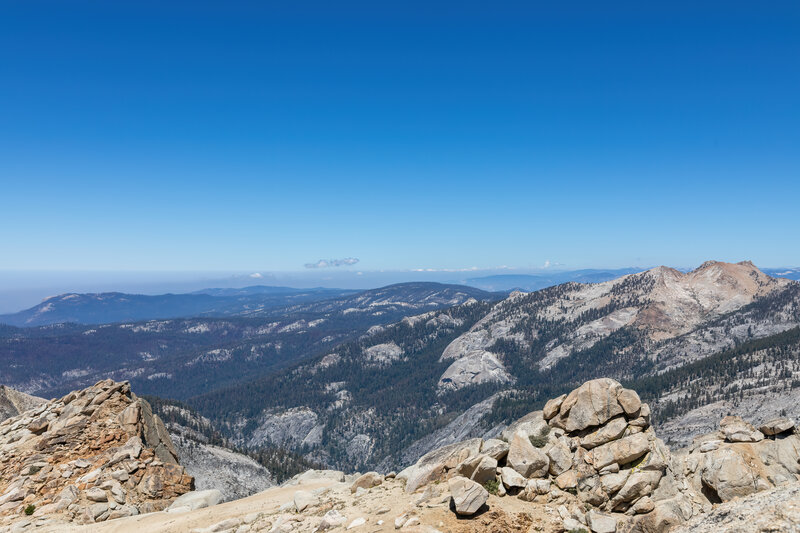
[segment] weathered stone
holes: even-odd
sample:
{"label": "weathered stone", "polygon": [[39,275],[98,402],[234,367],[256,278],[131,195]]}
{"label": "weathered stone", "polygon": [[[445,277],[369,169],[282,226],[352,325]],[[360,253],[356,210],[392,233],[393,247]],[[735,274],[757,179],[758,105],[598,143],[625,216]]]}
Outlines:
{"label": "weathered stone", "polygon": [[526,478],[510,467],[502,467],[500,470],[503,485],[508,489],[524,488],[527,482]]}
{"label": "weathered stone", "polygon": [[725,447],[705,454],[705,461],[701,473],[701,481],[707,487],[713,490],[720,500],[727,501],[737,497],[749,495],[758,490],[758,473],[752,469],[747,459],[735,450],[729,447]]}
{"label": "weathered stone", "polygon": [[382,484],[383,480],[383,476],[376,472],[367,472],[356,479],[353,483],[350,488],[351,493],[355,493],[358,488],[370,489],[371,488]]}
{"label": "weathered stone", "polygon": [[95,521],[100,521],[104,520],[107,516],[109,511],[109,506],[105,503],[96,503],[89,506],[88,511],[90,517]]}
{"label": "weathered stone", "polygon": [[624,485],[627,480],[631,470],[623,470],[616,473],[612,473],[600,476],[600,481],[604,489],[608,494],[612,495],[619,491]]}
{"label": "weathered stone", "polygon": [[211,490],[195,491],[189,492],[178,497],[173,502],[166,510],[168,512],[188,511],[212,506],[216,505],[222,501],[222,493],[216,489],[209,489]]}
{"label": "weathered stone", "polygon": [[768,436],[772,436],[793,430],[795,426],[795,421],[782,417],[772,419],[764,423],[760,428],[760,432]]}
{"label": "weathered stone", "polygon": [[705,441],[698,448],[700,452],[705,453],[712,451],[717,450],[723,441],[718,439],[713,440]]}
{"label": "weathered stone", "polygon": [[573,470],[570,470],[563,473],[556,478],[555,482],[558,487],[563,490],[576,489],[578,485],[578,476],[577,472]]}
{"label": "weathered stone", "polygon": [[498,461],[500,461],[506,457],[508,453],[509,447],[508,443],[498,439],[487,439],[483,444],[481,448],[481,453],[490,457]]}
{"label": "weathered stone", "polygon": [[519,432],[514,435],[511,441],[507,458],[508,465],[526,478],[533,477],[543,477],[548,474],[550,458],[541,450],[533,446],[527,436],[523,432]]}
{"label": "weathered stone", "polygon": [[616,439],[620,438],[623,434],[628,424],[623,415],[612,419],[596,430],[586,435],[580,439],[581,446],[587,449],[591,449]]}
{"label": "weathered stone", "polygon": [[422,457],[413,465],[398,473],[397,478],[406,481],[405,491],[409,493],[414,492],[419,488],[434,481],[441,479],[447,470],[454,468],[468,459],[479,454],[483,441],[479,439],[473,439],[466,441],[452,444],[432,451]]}
{"label": "weathered stone", "polygon": [[559,416],[550,420],[551,425],[555,421],[559,421],[561,426],[568,432],[578,431],[603,424],[613,417],[623,413],[623,409],[617,399],[618,393],[622,388],[620,384],[614,380],[607,378],[600,378],[585,383],[568,394],[561,404]]}
{"label": "weathered stone", "polygon": [[563,402],[567,395],[563,394],[556,398],[550,399],[545,405],[542,412],[543,416],[545,420],[549,420],[558,414],[560,408]]}
{"label": "weathered stone", "polygon": [[307,491],[301,490],[295,492],[293,498],[294,506],[297,512],[301,512],[310,506],[316,506],[319,502],[317,496]]}
{"label": "weathered stone", "polygon": [[40,434],[44,432],[48,429],[49,424],[49,420],[43,416],[32,421],[28,426],[28,430],[35,434]]}
{"label": "weathered stone", "polygon": [[611,508],[615,508],[618,504],[631,502],[641,497],[651,495],[662,477],[662,473],[658,471],[636,471],[629,476],[623,486],[611,500]]}
{"label": "weathered stone", "polygon": [[488,499],[488,492],[480,485],[464,477],[459,476],[450,479],[448,483],[456,513],[460,515],[468,516],[474,514],[485,504]]}
{"label": "weathered stone", "polygon": [[105,491],[99,488],[95,487],[95,488],[88,489],[85,493],[86,498],[91,501],[98,502],[105,502],[109,500]]}
{"label": "weathered stone", "polygon": [[591,509],[586,515],[587,524],[593,533],[615,533],[617,528],[617,524],[616,520],[613,516],[599,512]]}
{"label": "weathered stone", "polygon": [[643,514],[651,512],[655,508],[655,504],[653,500],[648,496],[644,496],[638,500],[631,506],[631,510],[633,514]]}
{"label": "weathered stone", "polygon": [[342,526],[347,522],[347,518],[341,514],[338,510],[334,509],[329,511],[323,516],[322,520],[317,529],[319,531],[324,531],[329,529],[333,529],[337,527]]}
{"label": "weathered stone", "polygon": [[692,514],[692,508],[691,503],[681,496],[677,496],[667,500],[657,502],[654,509],[650,512],[636,517],[635,521],[630,529],[631,533],[667,533],[676,526],[691,518]]}
{"label": "weathered stone", "polygon": [[541,435],[550,430],[548,423],[542,415],[542,411],[534,411],[526,415],[520,419],[514,422],[501,433],[501,438],[509,442],[511,441],[516,433],[522,433],[527,436],[536,436]]}
{"label": "weathered stone", "polygon": [[487,456],[483,456],[480,461],[476,466],[470,478],[474,481],[482,485],[488,481],[496,479],[496,474],[498,463],[494,458]]}
{"label": "weathered stone", "polygon": [[621,389],[617,396],[617,400],[622,407],[628,418],[637,418],[640,413],[642,403],[638,395],[634,390],[628,389]]}
{"label": "weathered stone", "polygon": [[763,440],[764,435],[738,416],[726,416],[720,423],[720,429],[728,442],[757,442]]}
{"label": "weathered stone", "polygon": [[363,525],[366,523],[366,519],[362,517],[361,517],[354,519],[346,528],[347,530],[354,529]]}
{"label": "weathered stone", "polygon": [[549,467],[549,473],[554,476],[557,476],[570,469],[573,463],[573,456],[568,446],[564,442],[558,441],[548,449],[546,453],[550,460]]}
{"label": "weathered stone", "polygon": [[639,458],[649,451],[650,444],[647,438],[644,434],[640,433],[631,436],[616,440],[592,449],[587,455],[587,459],[596,469],[600,469],[610,464],[615,463],[622,465],[629,463]]}
{"label": "weathered stone", "polygon": [[548,494],[551,489],[551,481],[544,479],[529,479],[524,488],[517,497],[525,501],[533,501],[536,496]]}

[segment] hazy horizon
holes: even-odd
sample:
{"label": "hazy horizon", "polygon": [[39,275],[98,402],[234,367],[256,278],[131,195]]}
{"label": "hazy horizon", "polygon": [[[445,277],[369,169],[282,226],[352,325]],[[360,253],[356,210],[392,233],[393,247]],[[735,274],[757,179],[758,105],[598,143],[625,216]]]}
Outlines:
{"label": "hazy horizon", "polygon": [[[371,289],[402,282],[425,281],[469,285],[471,279],[502,275],[543,276],[587,270],[604,271],[616,271],[626,269],[645,270],[660,265],[631,265],[624,267],[605,268],[601,267],[569,268],[559,265],[552,265],[547,267],[531,268],[508,267],[488,269],[472,267],[457,269],[430,269],[366,271],[351,267],[337,267],[279,272],[252,270],[226,271],[114,271],[0,270],[0,314],[16,312],[33,306],[50,297],[66,293],[118,292],[151,295],[170,293],[184,293],[213,288],[239,288],[258,285],[291,287],[300,289],[307,288]],[[765,269],[798,269],[793,265],[756,265]],[[690,265],[664,264],[685,271],[698,267],[698,263]],[[733,262],[748,260],[739,259]]]}

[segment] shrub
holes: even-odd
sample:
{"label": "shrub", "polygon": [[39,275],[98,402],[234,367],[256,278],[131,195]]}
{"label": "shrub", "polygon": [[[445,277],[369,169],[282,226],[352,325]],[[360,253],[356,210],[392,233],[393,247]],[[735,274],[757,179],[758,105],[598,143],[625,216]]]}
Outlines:
{"label": "shrub", "polygon": [[489,480],[484,483],[484,487],[487,491],[488,492],[493,495],[497,495],[499,491],[499,484],[498,480],[494,479],[496,480]]}
{"label": "shrub", "polygon": [[538,448],[542,448],[546,445],[548,441],[548,437],[550,430],[550,426],[543,426],[538,435],[530,435],[529,439],[532,445]]}
{"label": "shrub", "polygon": [[24,513],[29,516],[33,514],[36,508],[34,504],[28,504],[24,509]]}

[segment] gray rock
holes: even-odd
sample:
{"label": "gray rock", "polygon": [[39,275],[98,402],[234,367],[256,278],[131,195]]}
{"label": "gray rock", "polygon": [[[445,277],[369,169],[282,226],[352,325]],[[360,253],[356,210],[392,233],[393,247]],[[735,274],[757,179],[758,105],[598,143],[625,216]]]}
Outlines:
{"label": "gray rock", "polygon": [[105,502],[109,500],[105,491],[97,487],[93,487],[85,491],[85,495],[88,500],[95,502]]}
{"label": "gray rock", "polygon": [[376,472],[368,472],[357,478],[353,483],[350,488],[351,493],[355,493],[358,488],[368,489],[382,484],[383,480],[383,476]]}
{"label": "gray rock", "polygon": [[587,449],[591,449],[621,437],[627,428],[628,424],[623,415],[612,419],[596,430],[586,435],[580,439],[581,446]]}
{"label": "gray rock", "polygon": [[638,395],[634,390],[628,389],[623,389],[618,392],[617,400],[629,418],[635,418],[639,416],[642,403]]}
{"label": "gray rock", "polygon": [[521,432],[517,432],[511,440],[509,451],[507,458],[507,464],[523,476],[527,478],[532,477],[543,477],[547,475],[549,468],[550,459],[543,451],[533,446],[527,436]]}
{"label": "gray rock", "polygon": [[221,491],[214,489],[209,490],[197,491],[189,492],[178,497],[173,502],[166,510],[166,512],[187,511],[213,506],[219,504],[222,500],[222,495]]}
{"label": "gray rock", "polygon": [[338,511],[339,510],[334,509],[329,511],[323,516],[322,520],[317,529],[319,531],[324,531],[329,529],[333,529],[340,526],[344,526],[348,519]]}
{"label": "gray rock", "polygon": [[558,441],[548,449],[546,453],[550,460],[549,469],[549,473],[554,476],[557,476],[570,469],[573,463],[573,456],[568,446],[564,442]]}
{"label": "gray rock", "polygon": [[488,499],[488,492],[480,485],[463,477],[459,476],[450,479],[448,483],[456,513],[465,516],[469,516],[474,514],[485,504]]}
{"label": "gray rock", "polygon": [[488,439],[482,444],[481,453],[489,456],[498,461],[502,460],[508,455],[509,445],[508,443],[498,439]]}
{"label": "gray rock", "polygon": [[550,399],[545,405],[542,412],[543,416],[545,420],[549,420],[558,414],[560,408],[563,402],[567,395],[563,394],[556,398]]}
{"label": "gray rock", "polygon": [[294,506],[297,512],[301,512],[310,506],[314,506],[319,503],[319,499],[313,494],[307,491],[302,490],[295,492],[293,499]]}
{"label": "gray rock", "polygon": [[563,427],[566,431],[571,432],[582,430],[603,424],[611,418],[625,412],[617,400],[618,394],[622,387],[618,382],[609,378],[600,378],[585,383],[568,394],[560,406],[559,416],[550,420],[550,424],[559,427]]}
{"label": "gray rock", "polygon": [[740,417],[736,416],[726,416],[720,423],[720,429],[728,442],[757,442],[763,440],[764,436],[761,432],[757,430],[750,424],[745,421]]}
{"label": "gray rock", "polygon": [[475,468],[470,478],[474,481],[482,485],[483,485],[488,481],[496,479],[496,474],[498,463],[494,458],[487,456],[483,456]]}
{"label": "gray rock", "polygon": [[646,435],[642,433],[638,433],[600,446],[593,449],[587,454],[587,458],[596,469],[601,469],[606,466],[615,463],[622,465],[629,463],[647,453],[650,447],[650,443]]}
{"label": "gray rock", "polygon": [[768,421],[761,425],[760,430],[763,435],[772,436],[793,430],[795,426],[795,422],[794,421],[784,417],[775,418]]}
{"label": "gray rock", "polygon": [[420,458],[417,463],[403,470],[397,475],[397,479],[406,480],[406,492],[410,493],[414,492],[419,488],[442,477],[445,472],[456,467],[471,457],[478,456],[482,445],[482,439],[471,439],[466,441],[452,444],[432,451]]}
{"label": "gray rock", "polygon": [[503,467],[500,469],[503,486],[504,485],[507,489],[524,488],[527,482],[526,478],[525,478],[515,470],[509,467]]}
{"label": "gray rock", "polygon": [[617,524],[616,520],[613,516],[599,512],[591,509],[586,515],[587,524],[593,533],[615,533],[617,528]]}

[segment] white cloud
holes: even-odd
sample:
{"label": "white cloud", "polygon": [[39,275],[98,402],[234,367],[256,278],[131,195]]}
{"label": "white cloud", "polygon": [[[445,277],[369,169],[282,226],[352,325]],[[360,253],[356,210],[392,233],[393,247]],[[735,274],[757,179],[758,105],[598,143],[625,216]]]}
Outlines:
{"label": "white cloud", "polygon": [[552,265],[551,264],[550,260],[546,260],[543,265],[543,268],[548,268]]}
{"label": "white cloud", "polygon": [[260,273],[256,272],[249,275],[250,278],[259,279],[263,278],[263,275]]}
{"label": "white cloud", "polygon": [[311,269],[326,268],[344,266],[348,266],[353,265],[359,262],[359,258],[349,257],[350,258],[322,260],[322,259],[314,263],[310,263],[304,264],[305,268]]}

